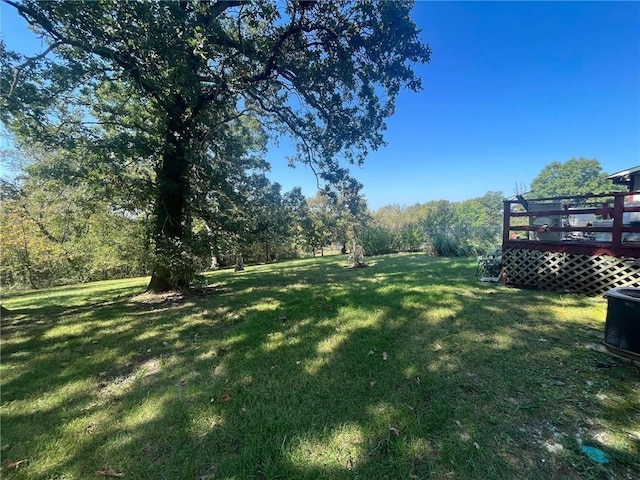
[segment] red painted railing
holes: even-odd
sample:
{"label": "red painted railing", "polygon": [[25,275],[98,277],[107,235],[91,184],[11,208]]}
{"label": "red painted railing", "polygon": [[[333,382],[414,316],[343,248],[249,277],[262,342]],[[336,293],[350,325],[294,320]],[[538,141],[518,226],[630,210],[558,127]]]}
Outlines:
{"label": "red painted railing", "polygon": [[550,197],[534,199],[504,201],[503,249],[518,249],[548,251],[592,255],[609,255],[619,257],[640,257],[640,202],[631,200],[640,197],[640,191],[603,194]]}

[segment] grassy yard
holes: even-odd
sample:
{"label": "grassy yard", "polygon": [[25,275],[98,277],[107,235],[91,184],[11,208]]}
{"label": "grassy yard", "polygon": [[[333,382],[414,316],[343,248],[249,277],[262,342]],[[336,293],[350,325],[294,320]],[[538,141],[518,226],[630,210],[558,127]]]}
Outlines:
{"label": "grassy yard", "polygon": [[[263,266],[249,266],[245,272],[220,271],[207,275],[208,287],[193,295],[145,296],[146,278],[6,294],[2,304],[15,313],[2,321],[1,394],[2,398],[1,451],[4,478],[11,479],[236,479],[640,479],[640,377],[638,368],[594,349],[602,338],[606,309],[605,299],[506,288],[475,282],[474,261],[433,258],[417,254],[369,258],[367,268],[345,269],[345,257],[336,256]],[[612,461],[599,465],[581,451],[581,445],[601,448]]]}

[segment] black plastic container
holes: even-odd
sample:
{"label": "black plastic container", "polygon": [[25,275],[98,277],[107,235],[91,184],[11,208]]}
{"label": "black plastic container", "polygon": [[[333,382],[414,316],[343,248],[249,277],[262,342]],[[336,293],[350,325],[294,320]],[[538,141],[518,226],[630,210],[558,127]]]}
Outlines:
{"label": "black plastic container", "polygon": [[615,353],[620,354],[635,359],[640,359],[640,288],[623,287],[610,290],[606,295],[608,302],[604,341],[605,346]]}

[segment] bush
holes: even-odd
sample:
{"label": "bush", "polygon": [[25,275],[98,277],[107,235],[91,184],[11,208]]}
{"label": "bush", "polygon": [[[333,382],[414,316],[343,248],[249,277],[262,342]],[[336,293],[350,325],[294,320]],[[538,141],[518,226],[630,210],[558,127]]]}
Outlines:
{"label": "bush", "polygon": [[368,255],[379,255],[393,253],[398,251],[395,246],[396,242],[396,238],[391,230],[380,226],[371,226],[363,231],[360,239],[360,243]]}
{"label": "bush", "polygon": [[473,227],[466,225],[459,225],[455,226],[449,226],[430,233],[428,237],[427,249],[433,254],[439,256],[453,257],[472,256],[482,254],[494,249],[496,244],[500,243],[500,232],[497,227],[489,226]]}

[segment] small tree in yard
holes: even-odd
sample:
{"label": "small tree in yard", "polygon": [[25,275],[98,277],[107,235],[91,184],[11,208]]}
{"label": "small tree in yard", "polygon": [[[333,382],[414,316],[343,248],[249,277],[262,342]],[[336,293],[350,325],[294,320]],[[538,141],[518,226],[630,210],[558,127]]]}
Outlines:
{"label": "small tree in yard", "polygon": [[[381,135],[401,88],[417,91],[422,87],[411,65],[430,61],[430,50],[420,40],[410,14],[412,3],[396,1],[314,1],[252,2],[243,0],[172,2],[155,1],[45,2],[34,0],[3,0],[18,11],[49,46],[39,55],[30,59],[0,47],[1,83],[6,86],[0,116],[19,141],[86,149],[86,158],[95,162],[98,182],[105,171],[127,174],[130,180],[122,185],[143,186],[137,193],[154,205],[153,239],[156,259],[149,290],[158,291],[187,287],[194,273],[191,241],[194,211],[204,210],[201,177],[213,162],[238,162],[250,149],[228,149],[228,142],[238,138],[232,131],[244,119],[253,119],[257,129],[269,124],[272,134],[288,134],[298,146],[294,160],[310,165],[328,185],[349,189],[348,172],[334,160],[339,156],[360,165],[367,153],[385,144]],[[221,190],[232,190],[231,179],[217,178]],[[141,170],[153,172],[145,183],[134,180]]]}

